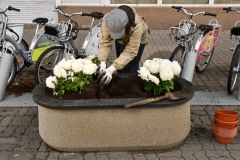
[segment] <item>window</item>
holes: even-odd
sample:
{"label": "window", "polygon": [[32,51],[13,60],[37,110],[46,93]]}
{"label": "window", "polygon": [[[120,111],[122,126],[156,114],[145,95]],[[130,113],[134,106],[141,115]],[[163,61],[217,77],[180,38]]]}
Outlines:
{"label": "window", "polygon": [[215,0],[215,4],[240,4],[240,0]]}
{"label": "window", "polygon": [[163,0],[162,3],[165,4],[209,4],[209,0]]}
{"label": "window", "polygon": [[157,0],[111,0],[111,4],[157,4]]}

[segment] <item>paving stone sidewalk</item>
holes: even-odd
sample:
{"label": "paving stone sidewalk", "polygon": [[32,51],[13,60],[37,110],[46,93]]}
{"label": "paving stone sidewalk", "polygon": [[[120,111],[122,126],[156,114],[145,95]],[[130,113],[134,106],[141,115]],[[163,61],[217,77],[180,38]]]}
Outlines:
{"label": "paving stone sidewalk", "polygon": [[[0,107],[0,160],[18,159],[25,160],[45,159],[49,160],[56,159],[96,160],[131,160],[135,159],[144,160],[168,160],[196,160],[240,160],[240,138],[239,134],[240,130],[238,128],[238,133],[231,144],[225,145],[215,141],[212,135],[212,123],[214,116],[214,110],[218,108],[240,111],[240,105],[232,106],[218,104],[220,106],[199,106],[197,105],[191,106],[191,113],[192,127],[190,132],[183,145],[171,151],[139,151],[101,152],[82,152],[78,153],[60,152],[51,148],[45,143],[42,140],[38,131],[38,112],[36,107],[21,107],[17,108],[5,107]],[[200,74],[196,73],[194,74],[193,83],[197,91],[226,91],[227,76],[232,54],[228,49],[235,45],[237,41],[229,39],[229,31],[224,30],[221,35],[219,40],[216,46],[213,58],[209,66],[206,71]],[[168,35],[168,31],[162,30],[155,30],[151,32],[150,40],[145,50],[142,60],[155,57],[168,58],[177,44],[174,40],[170,39]],[[20,78],[33,78],[33,67],[24,69],[16,78],[15,82]],[[29,42],[33,32],[32,30],[27,30],[24,35]],[[78,43],[80,47],[81,42],[80,37],[84,37],[87,32],[81,30]],[[110,56],[112,60],[115,56],[114,54]]]}
{"label": "paving stone sidewalk", "polygon": [[108,152],[81,152],[77,153],[61,152],[50,148],[41,138],[38,131],[38,119],[37,108],[0,108],[0,160],[11,160],[15,159],[20,160],[62,160],[66,159],[85,160],[162,160],[240,160],[240,142],[239,129],[238,134],[231,143],[227,145],[221,144],[215,141],[212,135],[212,121],[214,117],[214,109],[218,108],[229,109],[240,111],[239,106],[223,106],[219,107],[207,106],[191,106],[191,113],[192,127],[190,133],[182,146],[170,151],[130,151]]}

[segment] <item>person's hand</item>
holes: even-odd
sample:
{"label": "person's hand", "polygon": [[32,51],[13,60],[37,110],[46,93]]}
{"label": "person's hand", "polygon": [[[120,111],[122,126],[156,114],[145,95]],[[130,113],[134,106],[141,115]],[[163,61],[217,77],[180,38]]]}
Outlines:
{"label": "person's hand", "polygon": [[105,71],[104,71],[100,73],[99,78],[101,78],[100,83],[100,84],[104,84],[105,85],[109,84],[112,79],[112,75],[115,70],[116,72],[116,68],[113,66],[108,67]]}
{"label": "person's hand", "polygon": [[97,69],[98,73],[100,73],[106,70],[106,62],[102,61],[101,62]]}

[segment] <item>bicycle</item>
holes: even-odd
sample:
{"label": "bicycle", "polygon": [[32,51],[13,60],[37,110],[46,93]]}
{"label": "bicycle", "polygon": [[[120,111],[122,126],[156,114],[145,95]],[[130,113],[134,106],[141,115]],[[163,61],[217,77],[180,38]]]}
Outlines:
{"label": "bicycle", "polygon": [[[181,77],[191,82],[193,77],[194,71],[195,70],[200,73],[206,69],[209,64],[214,52],[215,45],[220,34],[222,26],[217,23],[219,22],[215,19],[213,19],[207,24],[202,24],[197,27],[197,24],[193,21],[192,18],[201,14],[205,16],[216,16],[216,14],[206,12],[206,11],[194,13],[189,9],[181,6],[171,6],[175,11],[180,12],[187,16],[188,20],[181,20],[177,26],[170,28],[170,37],[175,39],[177,41],[181,41],[178,45],[174,50],[169,58],[172,62],[174,60],[178,61],[182,69],[180,76]],[[194,40],[194,34],[200,29],[200,34],[197,39],[193,46]]]}
{"label": "bicycle", "polygon": [[[23,24],[15,24],[13,25],[8,23],[8,17],[6,13],[8,11],[14,10],[19,12],[20,10],[11,6],[8,6],[4,11],[0,12],[1,15],[4,16],[4,21],[3,19],[1,29],[2,33],[2,37],[1,38],[2,42],[1,49],[5,50],[11,54],[12,53],[8,50],[5,49],[10,48],[8,47],[13,48],[13,54],[15,55],[14,64],[10,72],[10,75],[8,79],[7,85],[11,84],[11,83],[14,79],[17,73],[21,71],[25,66],[29,67],[36,62],[41,53],[47,48],[56,44],[57,43],[53,41],[48,38],[43,32],[43,29],[41,32],[40,26],[44,25],[48,22],[48,18],[37,18],[32,21],[37,24],[34,36],[29,47],[25,39],[23,37],[22,39],[23,32],[23,28],[24,30]],[[1,53],[4,54],[4,51]]]}
{"label": "bicycle", "polygon": [[[49,35],[53,39],[55,39],[61,42],[61,45],[57,45],[49,48],[43,52],[37,61],[34,73],[35,80],[36,84],[43,82],[47,77],[53,74],[53,69],[56,64],[63,58],[68,59],[72,56],[76,58],[85,58],[87,57],[94,61],[95,61],[98,54],[98,45],[101,28],[101,19],[103,18],[104,14],[100,12],[93,12],[89,14],[82,12],[76,12],[71,14],[63,13],[60,8],[56,8],[56,11],[61,14],[64,15],[67,20],[61,22],[57,25],[45,25],[45,33]],[[81,50],[78,49],[75,40],[77,38],[77,34],[79,30],[76,22],[70,18],[76,15],[93,17],[92,18],[90,29],[86,38],[85,39]],[[97,25],[93,26],[95,19],[99,20]]]}
{"label": "bicycle", "polygon": [[[235,86],[237,81],[238,75],[239,71],[240,73],[240,21],[237,21],[234,26],[231,30],[230,37],[231,39],[234,38],[239,41],[239,42],[235,47],[233,50],[233,55],[231,61],[230,67],[229,68],[227,84],[227,90],[228,94],[232,94],[234,91]],[[223,8],[226,12],[227,13],[231,11],[234,11],[240,14],[240,10],[239,9],[235,9],[231,7],[227,7],[229,8]]]}

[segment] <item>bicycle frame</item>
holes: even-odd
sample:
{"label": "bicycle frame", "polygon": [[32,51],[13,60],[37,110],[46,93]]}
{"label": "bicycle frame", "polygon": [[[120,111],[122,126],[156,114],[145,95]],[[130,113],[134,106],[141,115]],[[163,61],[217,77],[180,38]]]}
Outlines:
{"label": "bicycle frame", "polygon": [[[172,8],[176,9],[178,12],[183,11],[183,13],[190,19],[186,20],[181,20],[179,23],[179,27],[171,27],[170,29],[172,34],[176,40],[180,40],[180,44],[179,45],[184,47],[184,52],[181,58],[180,64],[182,68],[182,73],[181,71],[180,77],[181,77],[191,82],[192,82],[193,75],[195,70],[195,66],[199,66],[203,64],[207,63],[211,60],[207,58],[205,57],[210,55],[207,54],[212,51],[215,45],[221,31],[221,27],[215,19],[211,20],[208,25],[202,25],[202,28],[200,28],[201,32],[200,36],[197,39],[196,43],[193,46],[193,36],[195,32],[196,34],[196,24],[192,19],[193,17],[198,15],[201,14],[205,15],[216,16],[215,14],[205,12],[199,12],[195,14],[191,13],[188,13],[183,7],[179,6],[180,7],[173,6]],[[207,59],[207,62],[203,62],[203,59]],[[173,57],[171,56],[170,60]],[[192,33],[191,29],[193,29]],[[207,67],[204,68],[203,70]]]}
{"label": "bicycle frame", "polygon": [[[70,31],[68,30],[69,35],[65,36],[68,38],[64,39],[65,40],[58,39],[64,43],[63,45],[65,49],[64,54],[64,58],[69,59],[71,55],[71,50],[75,55],[76,57],[80,57],[83,58],[88,57],[93,59],[98,56],[98,50],[99,46],[98,44],[100,37],[101,28],[102,26],[101,21],[101,17],[103,17],[103,15],[98,15],[103,13],[98,12],[93,12],[89,14],[88,13],[78,12],[71,14],[67,14],[62,12],[60,9],[56,8],[56,11],[61,14],[68,18],[68,20],[59,23],[61,27],[61,23],[63,23],[67,24],[68,28],[70,25],[71,27]],[[71,21],[72,21],[70,17],[75,16],[73,15],[90,16],[92,17],[91,25],[90,23],[90,29],[83,43],[81,50],[79,50],[73,38],[70,34],[71,34],[72,26]],[[93,25],[95,21],[95,19],[99,19],[98,24],[93,27]],[[67,42],[71,43],[69,48]]]}
{"label": "bicycle frame", "polygon": [[[203,59],[213,50],[221,32],[222,26],[218,24],[218,22],[214,19],[209,22],[209,25],[213,26],[213,29],[208,31],[201,31],[201,33],[199,37],[198,37],[194,46],[189,45],[192,43],[187,43],[185,50],[185,55],[184,59],[185,63],[180,76],[181,77],[191,82],[192,82],[192,80],[195,68],[194,66],[203,65],[202,63],[210,63],[208,62],[202,62]],[[212,24],[213,21],[217,22],[214,24]],[[190,48],[191,46],[191,50]]]}

